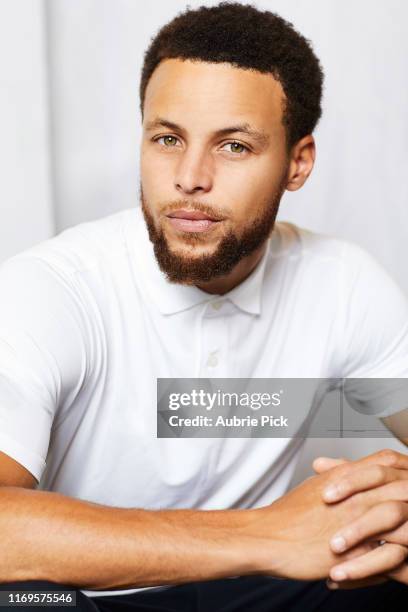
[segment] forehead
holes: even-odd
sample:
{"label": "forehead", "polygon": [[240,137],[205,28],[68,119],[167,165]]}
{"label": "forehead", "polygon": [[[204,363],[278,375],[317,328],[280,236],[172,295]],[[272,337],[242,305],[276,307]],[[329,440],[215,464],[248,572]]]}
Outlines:
{"label": "forehead", "polygon": [[282,127],[281,120],[285,97],[281,84],[270,74],[238,68],[226,63],[211,63],[189,60],[169,59],[161,62],[152,74],[146,89],[144,108],[144,118],[148,120],[152,116],[165,114],[177,121],[190,117],[200,118],[201,126],[207,121],[220,123],[224,120],[248,121],[271,131],[278,126]]}

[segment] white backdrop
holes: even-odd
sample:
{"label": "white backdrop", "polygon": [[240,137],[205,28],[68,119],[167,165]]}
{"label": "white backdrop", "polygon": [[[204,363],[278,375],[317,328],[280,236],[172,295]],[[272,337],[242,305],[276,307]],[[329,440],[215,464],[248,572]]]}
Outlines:
{"label": "white backdrop", "polygon": [[0,260],[21,250],[49,236],[55,229],[52,197],[49,140],[49,122],[45,22],[41,2],[25,2],[21,0],[0,0]]}
{"label": "white backdrop", "polygon": [[[0,0],[0,256],[1,260],[69,226],[137,205],[140,122],[138,103],[138,83],[144,48],[159,27],[188,5],[217,4],[203,0],[151,0],[147,3],[129,0]],[[407,185],[408,157],[408,40],[404,26],[408,17],[408,4],[403,0],[362,0],[352,3],[339,0],[253,0],[256,6],[278,12],[310,39],[326,73],[323,117],[316,133],[317,159],[313,174],[301,191],[284,194],[279,217],[309,228],[353,240],[374,254],[408,294],[408,239],[408,189]],[[304,465],[319,451],[356,456],[385,445],[404,448],[395,441],[378,441],[312,441],[306,444]],[[308,471],[306,466],[299,471],[299,478]]]}

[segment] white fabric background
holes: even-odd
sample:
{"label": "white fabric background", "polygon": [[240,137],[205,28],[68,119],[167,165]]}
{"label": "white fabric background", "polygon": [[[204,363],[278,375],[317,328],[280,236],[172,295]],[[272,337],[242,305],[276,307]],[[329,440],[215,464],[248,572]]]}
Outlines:
{"label": "white fabric background", "polygon": [[[148,3],[130,0],[0,0],[0,260],[81,221],[93,219],[137,204],[140,122],[138,104],[138,82],[144,49],[158,28],[188,5],[217,4],[203,0],[152,0]],[[262,0],[252,4],[280,13],[311,41],[326,73],[323,117],[316,133],[317,159],[313,174],[301,191],[284,194],[279,217],[309,228],[353,240],[372,253],[408,293],[406,262],[408,258],[408,190],[406,177],[408,168],[408,40],[405,29],[408,7],[404,0],[361,0],[354,3],[332,0]],[[392,440],[321,440],[311,440],[306,444],[303,465],[298,472],[298,479],[309,472],[310,459],[318,453],[343,454],[356,457],[386,445],[403,450],[404,446]]]}

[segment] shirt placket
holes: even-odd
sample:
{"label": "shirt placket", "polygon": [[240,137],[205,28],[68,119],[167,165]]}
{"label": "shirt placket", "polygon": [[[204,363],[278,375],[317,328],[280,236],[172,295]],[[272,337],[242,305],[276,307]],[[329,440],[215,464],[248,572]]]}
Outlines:
{"label": "shirt placket", "polygon": [[225,315],[229,305],[227,300],[217,299],[206,303],[201,320],[200,367],[199,377],[210,378],[228,377],[228,333]]}

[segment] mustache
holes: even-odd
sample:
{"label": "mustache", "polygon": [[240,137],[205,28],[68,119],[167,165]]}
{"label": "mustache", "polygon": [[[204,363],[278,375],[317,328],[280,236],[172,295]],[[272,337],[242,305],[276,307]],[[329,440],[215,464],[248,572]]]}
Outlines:
{"label": "mustache", "polygon": [[161,214],[168,215],[178,210],[195,211],[203,213],[216,220],[222,220],[229,216],[229,211],[222,210],[218,207],[203,202],[195,201],[178,200],[165,204],[159,208]]}

